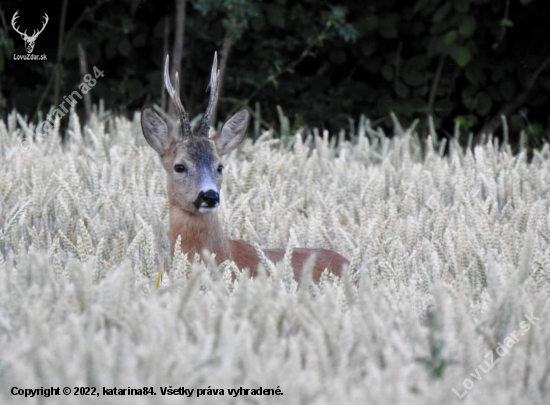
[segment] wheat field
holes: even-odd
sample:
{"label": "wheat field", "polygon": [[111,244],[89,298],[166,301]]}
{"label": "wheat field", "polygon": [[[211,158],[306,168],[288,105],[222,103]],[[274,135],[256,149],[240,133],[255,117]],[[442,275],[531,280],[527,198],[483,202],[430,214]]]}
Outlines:
{"label": "wheat field", "polygon": [[[228,262],[217,268],[213,260],[191,264],[181,251],[170,259],[165,174],[155,153],[144,141],[137,112],[132,119],[95,114],[85,127],[71,114],[64,146],[59,143],[59,122],[49,137],[33,137],[33,126],[13,112],[0,125],[0,404],[9,404],[471,404],[548,404],[550,399],[550,318],[547,311],[550,288],[550,148],[547,143],[529,157],[489,138],[473,149],[462,148],[454,138],[448,145],[434,133],[421,141],[413,128],[404,130],[397,121],[391,138],[362,118],[351,138],[315,133],[297,133],[280,141],[267,132],[254,142],[249,139],[227,159],[219,212],[227,235],[264,247],[286,247],[286,259],[252,279]],[[339,279],[326,275],[317,286],[305,279],[299,286],[289,273],[288,252],[299,246],[332,248],[350,259],[350,269]],[[14,390],[70,387],[73,394],[49,397],[12,395]],[[156,395],[105,396],[103,388],[153,388]],[[160,387],[193,389],[191,396],[162,395]],[[75,387],[96,387],[99,396],[74,396]],[[231,391],[261,388],[261,395]]]}

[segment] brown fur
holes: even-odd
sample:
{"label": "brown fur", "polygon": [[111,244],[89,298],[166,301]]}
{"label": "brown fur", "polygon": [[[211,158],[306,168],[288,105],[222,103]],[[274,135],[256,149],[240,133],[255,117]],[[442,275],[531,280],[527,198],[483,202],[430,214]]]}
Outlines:
{"label": "brown fur", "polygon": [[[167,189],[170,207],[170,228],[169,233],[172,255],[177,238],[181,235],[181,249],[192,260],[206,250],[215,254],[218,264],[231,259],[242,269],[249,268],[254,277],[257,273],[259,261],[254,247],[241,240],[229,240],[225,237],[215,210],[219,202],[219,193],[223,177],[223,167],[221,157],[231,152],[244,140],[251,116],[250,111],[245,108],[234,114],[223,126],[220,132],[214,138],[209,138],[210,119],[209,114],[217,99],[217,86],[218,82],[217,59],[215,55],[210,80],[211,95],[205,116],[197,132],[193,134],[178,93],[171,84],[168,72],[168,55],[165,64],[164,78],[165,86],[177,107],[182,121],[181,133],[184,138],[178,141],[169,134],[167,123],[149,107],[143,107],[141,115],[141,123],[144,137],[150,146],[158,153],[167,175]],[[302,269],[306,261],[312,254],[316,255],[312,277],[317,282],[325,269],[339,276],[343,265],[349,264],[347,260],[336,252],[324,249],[308,249],[298,248],[293,251],[291,262],[296,279],[300,279]],[[268,249],[263,252],[272,262],[277,262],[284,258],[284,249]],[[210,194],[206,203],[205,193]]]}
{"label": "brown fur", "polygon": [[[211,176],[213,182],[220,188],[222,180],[222,176],[215,171],[220,162],[220,157],[217,155],[214,142],[207,138],[196,137],[179,142],[172,141],[168,149],[161,157],[161,161],[167,173],[167,188],[170,205],[182,208],[187,211],[191,211],[195,210],[193,203],[198,193],[197,189],[202,177],[206,175]],[[175,164],[184,164],[187,168],[187,174],[184,176],[174,172],[173,168]]]}
{"label": "brown fur", "polygon": [[[172,254],[178,235],[181,235],[181,248],[183,253],[189,253],[189,257],[193,259],[195,253],[201,254],[205,249],[216,254],[216,262],[219,264],[226,260],[233,260],[240,269],[248,268],[252,277],[257,275],[259,260],[253,246],[241,240],[230,240],[225,237],[216,213],[207,215],[193,214],[171,205],[170,214],[170,228],[169,232]],[[339,276],[344,265],[349,265],[348,260],[339,254],[330,250],[315,248],[297,248],[293,251],[291,263],[296,280],[300,280],[302,268],[310,255],[315,254],[316,258],[312,275],[314,281],[318,282],[323,271],[327,269],[332,273]],[[263,250],[268,259],[275,263],[280,261],[284,258],[285,249],[278,248]]]}

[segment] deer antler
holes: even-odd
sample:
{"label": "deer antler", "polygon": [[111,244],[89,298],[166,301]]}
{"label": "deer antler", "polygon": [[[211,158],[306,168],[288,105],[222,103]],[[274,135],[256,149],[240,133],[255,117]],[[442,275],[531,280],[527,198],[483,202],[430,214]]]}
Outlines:
{"label": "deer antler", "polygon": [[35,31],[37,30],[33,30],[33,35],[28,39],[32,40],[35,40],[42,31],[43,31],[49,20],[48,14],[44,13],[45,15],[42,17],[46,19],[45,20],[41,29],[37,32]]}
{"label": "deer antler", "polygon": [[181,102],[179,91],[179,81],[178,72],[175,73],[175,79],[176,89],[174,89],[171,83],[169,73],[169,55],[166,56],[164,71],[164,84],[177,109],[179,114],[182,127],[183,133],[184,138],[192,136],[192,133],[188,115],[183,106]]}
{"label": "deer antler", "polygon": [[218,97],[219,75],[219,71],[217,67],[217,52],[215,52],[213,63],[211,71],[211,76],[209,85],[210,89],[210,96],[206,111],[205,112],[202,119],[199,133],[203,134],[208,137],[208,135],[211,123],[211,113],[213,109],[217,102]]}
{"label": "deer antler", "polygon": [[19,34],[24,37],[27,37],[26,31],[23,33],[19,31],[18,26],[17,28],[15,24],[18,17],[19,19],[18,11],[18,9],[13,16],[11,22],[11,24],[14,30]]}

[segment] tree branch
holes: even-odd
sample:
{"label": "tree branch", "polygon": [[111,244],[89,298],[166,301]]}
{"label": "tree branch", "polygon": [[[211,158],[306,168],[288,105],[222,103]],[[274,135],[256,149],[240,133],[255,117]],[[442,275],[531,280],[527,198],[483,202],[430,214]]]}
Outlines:
{"label": "tree branch", "polygon": [[59,66],[60,66],[63,53],[62,52],[62,47],[64,42],[64,38],[65,24],[68,5],[68,0],[63,0],[61,13],[59,26],[58,43],[58,51],[56,61],[55,81],[54,92],[54,105],[58,105],[59,94],[60,86],[60,71]]}
{"label": "tree branch", "polygon": [[0,8],[0,19],[4,28],[4,30],[6,33],[7,34],[9,28],[6,21],[4,12],[3,11],[1,7]]}
{"label": "tree branch", "polygon": [[[168,53],[169,45],[169,40],[170,20],[167,15],[165,19],[163,38],[163,53],[161,59],[163,61]],[[164,89],[164,85],[163,70],[162,68],[160,72],[161,76],[160,84],[161,82],[160,99],[160,107],[165,111],[167,98]]]}
{"label": "tree branch", "polygon": [[[170,59],[170,74],[173,79],[178,71],[180,87],[181,86],[182,80],[181,62],[183,57],[185,26],[186,6],[187,0],[175,0],[175,5],[176,11],[175,20],[174,41],[172,53],[172,57]],[[171,116],[176,114],[174,103],[169,103],[168,112]],[[181,93],[181,88],[177,88],[177,92]]]}
{"label": "tree branch", "polygon": [[[80,42],[78,42],[77,47],[79,61],[80,69],[80,73],[83,78],[88,71],[87,56],[84,48]],[[92,112],[91,95],[88,91],[84,96],[84,102],[86,119],[87,123],[90,119]]]}
{"label": "tree branch", "polygon": [[[492,48],[494,49],[492,50],[496,50],[502,42],[503,41],[506,34],[507,27],[505,23],[504,25],[501,20],[501,31],[498,38],[497,42],[493,44]],[[503,20],[508,20],[509,14],[510,4],[510,0],[506,0],[505,9]]]}
{"label": "tree branch", "polygon": [[523,105],[535,84],[537,79],[550,64],[550,58],[546,58],[530,78],[523,92],[517,97],[509,103],[502,107],[498,113],[488,122],[476,136],[477,140],[483,134],[491,134],[498,130],[502,125],[501,116],[507,116],[515,111]]}
{"label": "tree branch", "polygon": [[[95,6],[85,8],[82,13],[65,36],[65,41],[62,47],[62,54],[65,49],[69,39],[87,14],[94,11],[100,4],[93,5]],[[32,120],[36,119],[37,114],[41,107],[49,92],[57,71],[58,65],[56,64],[44,91],[41,96],[34,111],[32,116]]]}
{"label": "tree branch", "polygon": [[289,64],[284,68],[266,78],[263,82],[258,85],[254,91],[243,101],[235,105],[228,115],[232,115],[239,109],[247,105],[262,91],[265,86],[274,81],[279,77],[284,74],[291,71],[309,55],[311,50],[321,42],[319,38],[323,38],[328,30],[328,27],[325,27],[322,32],[318,35],[317,40],[308,41],[308,44],[301,53],[299,57]]}
{"label": "tree branch", "polygon": [[[223,42],[222,48],[220,54],[220,75],[218,91],[218,98],[223,95],[223,91],[227,68],[228,60],[232,49],[235,42],[235,39],[231,31],[231,29],[227,29]],[[218,108],[218,103],[213,108],[211,121],[213,126],[216,127],[217,114]],[[234,14],[231,14],[229,18],[233,28],[237,26],[237,22]]]}
{"label": "tree branch", "polygon": [[438,87],[440,80],[444,64],[446,57],[445,55],[441,55],[434,79],[431,88],[429,95],[428,102],[428,112],[430,115],[433,111],[433,105],[434,105]]}

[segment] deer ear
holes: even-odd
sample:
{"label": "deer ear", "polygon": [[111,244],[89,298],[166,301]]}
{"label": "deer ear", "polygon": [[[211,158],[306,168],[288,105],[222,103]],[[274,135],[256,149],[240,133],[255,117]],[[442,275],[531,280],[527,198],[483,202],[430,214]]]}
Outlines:
{"label": "deer ear", "polygon": [[155,113],[149,106],[142,109],[141,116],[141,125],[144,136],[150,146],[158,153],[162,155],[168,150],[173,140],[169,134],[167,126],[160,116]]}
{"label": "deer ear", "polygon": [[234,149],[245,139],[250,119],[250,113],[248,109],[244,108],[231,117],[224,125],[220,133],[214,138],[219,156],[227,154]]}

